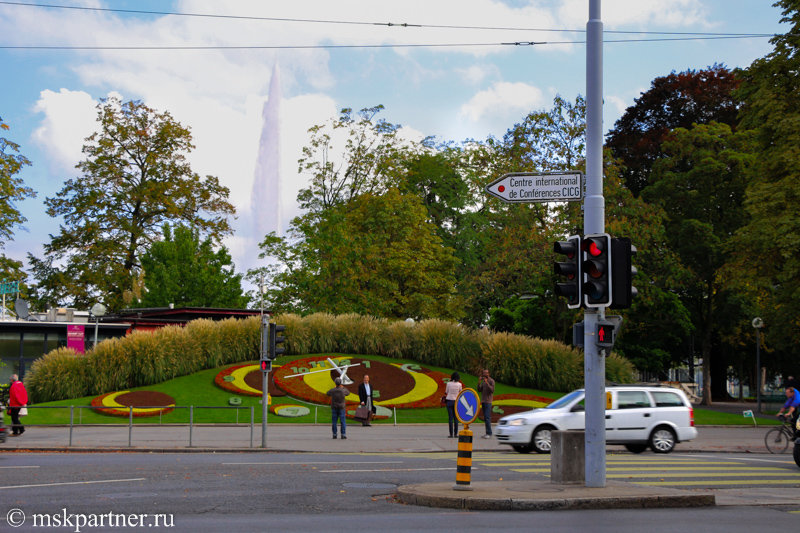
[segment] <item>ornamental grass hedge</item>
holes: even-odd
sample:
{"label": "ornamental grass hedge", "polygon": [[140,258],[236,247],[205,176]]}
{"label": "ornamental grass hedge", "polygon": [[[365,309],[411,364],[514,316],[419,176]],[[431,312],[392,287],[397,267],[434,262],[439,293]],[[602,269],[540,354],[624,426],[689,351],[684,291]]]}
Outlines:
{"label": "ornamental grass hedge", "polygon": [[[583,386],[583,353],[559,342],[512,334],[470,329],[454,322],[434,319],[412,322],[383,319],[353,314],[337,315],[318,313],[303,317],[293,314],[276,316],[275,322],[286,325],[286,355],[301,355],[323,353],[338,353],[360,355],[379,355],[476,374],[483,367],[490,368],[495,379],[509,385],[553,391],[566,391]],[[26,385],[34,401],[41,402],[96,395],[159,383],[177,377],[229,364],[259,359],[260,317],[216,321],[202,319],[191,321],[184,327],[170,326],[152,331],[136,331],[125,337],[105,340],[83,355],[62,347],[50,352],[35,362],[26,377]],[[626,360],[613,354],[605,359],[607,380],[623,383],[632,381],[633,366]]]}

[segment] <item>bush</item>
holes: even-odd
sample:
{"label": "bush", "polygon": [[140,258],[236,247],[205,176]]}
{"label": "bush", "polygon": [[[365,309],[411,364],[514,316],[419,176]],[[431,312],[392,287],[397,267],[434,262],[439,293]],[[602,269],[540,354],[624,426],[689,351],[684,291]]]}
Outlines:
{"label": "bush", "polygon": [[[512,334],[469,329],[457,323],[434,319],[417,322],[396,321],[352,314],[338,315],[319,313],[303,317],[292,314],[277,316],[275,321],[286,326],[286,355],[333,353],[386,356],[475,374],[487,366],[498,381],[515,386],[555,391],[568,391],[583,384],[583,365],[581,353],[559,342]],[[158,383],[206,369],[258,359],[260,347],[260,317],[251,317],[246,319],[193,320],[184,327],[170,326],[153,331],[136,331],[125,337],[103,341],[86,354],[77,354],[70,349],[58,348],[36,361],[25,381],[33,399],[40,402],[95,395]],[[608,380],[623,383],[632,381],[633,367],[627,360],[613,355],[606,360]]]}

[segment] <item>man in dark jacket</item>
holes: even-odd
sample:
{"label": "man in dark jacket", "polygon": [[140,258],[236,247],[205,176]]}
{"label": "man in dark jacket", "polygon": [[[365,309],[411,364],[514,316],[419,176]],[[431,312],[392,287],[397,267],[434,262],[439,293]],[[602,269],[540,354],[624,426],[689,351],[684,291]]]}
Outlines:
{"label": "man in dark jacket", "polygon": [[481,395],[481,402],[485,425],[485,430],[486,434],[482,438],[491,438],[492,434],[492,428],[491,423],[493,396],[495,385],[495,381],[490,377],[488,369],[483,369],[478,383],[477,390]]}
{"label": "man in dark jacket", "polygon": [[337,417],[340,421],[341,427],[341,438],[346,440],[346,398],[349,393],[347,389],[342,386],[342,381],[339,377],[334,380],[336,385],[333,389],[328,390],[326,394],[331,397],[332,427],[333,435],[333,439],[337,439]]}

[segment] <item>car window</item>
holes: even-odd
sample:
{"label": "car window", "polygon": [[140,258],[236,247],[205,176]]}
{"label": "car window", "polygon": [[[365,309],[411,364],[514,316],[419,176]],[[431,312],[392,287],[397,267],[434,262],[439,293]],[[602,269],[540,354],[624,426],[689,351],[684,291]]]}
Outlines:
{"label": "car window", "polygon": [[684,403],[681,397],[677,394],[673,392],[659,391],[653,391],[651,393],[657,407],[663,407],[684,406]]}
{"label": "car window", "polygon": [[561,408],[565,406],[570,404],[577,397],[583,395],[583,390],[576,390],[562,397],[547,405],[546,408],[550,409],[554,409]]}
{"label": "car window", "polygon": [[635,408],[650,407],[651,405],[650,399],[644,391],[618,391],[617,395],[618,401],[618,409],[628,409]]}

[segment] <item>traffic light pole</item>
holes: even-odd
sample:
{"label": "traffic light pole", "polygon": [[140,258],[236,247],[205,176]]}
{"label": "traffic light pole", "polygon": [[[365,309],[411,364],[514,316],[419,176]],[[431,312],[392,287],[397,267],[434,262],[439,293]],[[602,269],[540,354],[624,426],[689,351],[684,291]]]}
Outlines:
{"label": "traffic light pole", "polygon": [[[603,145],[602,81],[603,67],[603,27],[601,19],[601,0],[590,0],[586,39],[586,191],[584,202],[584,234],[600,234],[605,232],[605,213],[604,209],[602,153]],[[605,440],[605,362],[596,343],[597,320],[604,318],[604,308],[586,308],[584,314],[585,431],[585,483],[587,487],[604,487],[606,483]]]}

